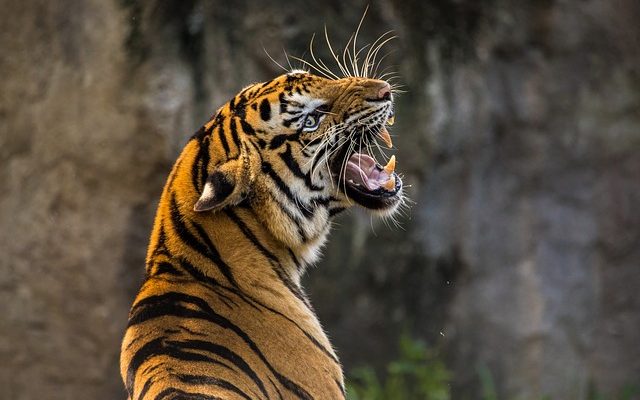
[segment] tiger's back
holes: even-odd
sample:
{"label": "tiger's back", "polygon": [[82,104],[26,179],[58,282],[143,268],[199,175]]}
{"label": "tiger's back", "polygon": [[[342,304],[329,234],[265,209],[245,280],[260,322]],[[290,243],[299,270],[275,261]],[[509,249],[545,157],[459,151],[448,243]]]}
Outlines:
{"label": "tiger's back", "polygon": [[360,78],[330,80],[299,71],[248,87],[228,103],[189,141],[168,177],[158,208],[147,256],[146,279],[132,307],[121,353],[121,371],[130,399],[344,399],[342,368],[299,283],[306,266],[316,260],[329,231],[331,218],[354,203],[386,215],[395,211],[402,198],[402,183],[394,170],[395,158],[382,166],[369,154],[358,152],[379,138],[391,144],[385,124],[393,115],[390,87],[385,81]]}

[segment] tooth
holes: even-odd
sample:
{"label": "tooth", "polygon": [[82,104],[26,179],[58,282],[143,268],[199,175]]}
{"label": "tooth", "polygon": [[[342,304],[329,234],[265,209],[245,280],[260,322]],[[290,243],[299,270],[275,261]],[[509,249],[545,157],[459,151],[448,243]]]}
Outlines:
{"label": "tooth", "polygon": [[396,184],[395,180],[395,176],[392,175],[389,180],[382,184],[382,187],[388,191],[393,191],[395,188]]}
{"label": "tooth", "polygon": [[394,124],[395,120],[395,116],[390,116],[392,117],[389,117],[387,121],[387,125],[392,126]]}
{"label": "tooth", "polygon": [[395,159],[395,155],[392,155],[387,164],[384,168],[384,170],[387,174],[392,175],[395,169],[396,160]]}
{"label": "tooth", "polygon": [[392,148],[393,146],[393,144],[390,135],[388,131],[385,127],[383,127],[379,134],[381,138],[387,146],[388,148]]}

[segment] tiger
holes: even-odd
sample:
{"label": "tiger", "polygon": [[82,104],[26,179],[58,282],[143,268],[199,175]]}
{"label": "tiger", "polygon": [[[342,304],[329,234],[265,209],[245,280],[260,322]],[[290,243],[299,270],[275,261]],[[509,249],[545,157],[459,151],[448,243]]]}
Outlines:
{"label": "tiger", "polygon": [[[303,70],[292,70],[269,81],[248,86],[226,103],[189,139],[170,172],[159,201],[147,251],[145,279],[131,308],[121,350],[120,371],[130,400],[195,399],[345,399],[345,387],[342,366],[300,283],[306,268],[318,260],[335,216],[355,205],[383,217],[393,216],[403,202],[403,182],[395,169],[396,159],[373,150],[379,146],[393,147],[388,128],[394,121],[394,88],[385,80],[353,76],[335,79]],[[378,163],[376,155],[387,161]]]}

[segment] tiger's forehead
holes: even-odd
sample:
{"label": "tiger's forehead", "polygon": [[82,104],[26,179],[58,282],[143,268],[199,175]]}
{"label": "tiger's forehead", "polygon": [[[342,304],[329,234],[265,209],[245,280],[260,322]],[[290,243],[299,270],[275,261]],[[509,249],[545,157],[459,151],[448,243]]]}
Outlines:
{"label": "tiger's forehead", "polygon": [[309,92],[336,85],[339,81],[332,80],[314,75],[306,71],[294,70],[294,71],[281,76],[279,78],[284,90],[291,93],[290,94],[303,92],[304,91]]}
{"label": "tiger's forehead", "polygon": [[278,93],[280,96],[284,95],[290,101],[296,103],[302,103],[314,102],[316,106],[322,103],[316,100],[328,101],[337,96],[351,86],[364,79],[350,77],[339,79],[330,79],[318,76],[305,71],[295,70],[280,76],[271,81],[264,83],[263,85],[271,87],[273,91]]}
{"label": "tiger's forehead", "polygon": [[330,79],[318,76],[302,70],[295,70],[286,74],[281,75],[269,81],[250,85],[241,92],[237,101],[241,103],[254,103],[254,109],[265,101],[274,104],[279,104],[283,112],[285,102],[287,110],[310,111],[326,103],[337,104],[334,102],[346,92],[356,88],[366,82],[367,78],[351,77],[336,79]]}

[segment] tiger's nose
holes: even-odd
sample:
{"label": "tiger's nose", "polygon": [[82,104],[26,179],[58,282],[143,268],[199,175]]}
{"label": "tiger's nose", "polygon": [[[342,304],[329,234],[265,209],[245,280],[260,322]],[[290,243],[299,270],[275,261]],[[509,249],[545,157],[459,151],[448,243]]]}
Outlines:
{"label": "tiger's nose", "polygon": [[378,93],[378,99],[383,100],[391,100],[391,88],[388,82],[382,82],[382,86],[379,88]]}

